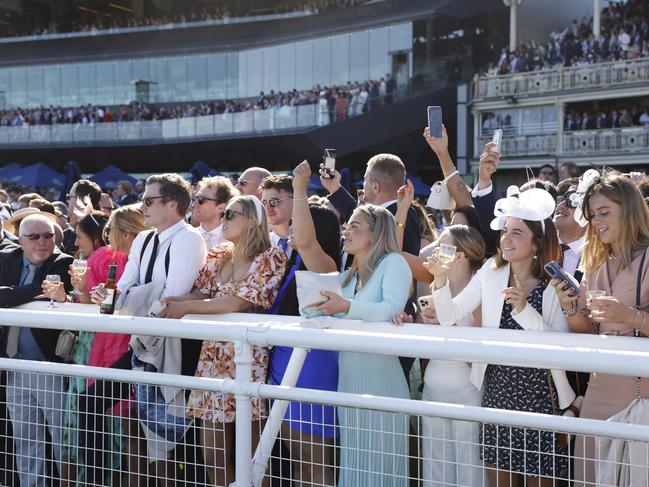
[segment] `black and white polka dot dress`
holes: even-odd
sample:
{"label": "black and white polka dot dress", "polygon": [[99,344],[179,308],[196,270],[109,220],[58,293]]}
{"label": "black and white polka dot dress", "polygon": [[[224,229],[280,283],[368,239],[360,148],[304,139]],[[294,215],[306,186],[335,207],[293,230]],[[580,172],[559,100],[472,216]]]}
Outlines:
{"label": "black and white polka dot dress", "polygon": [[[497,466],[500,470],[532,476],[554,477],[559,470],[567,465],[567,450],[560,448],[553,432],[488,424],[481,425],[480,440],[483,446],[482,455],[484,461]],[[555,387],[548,369],[540,369],[495,365],[489,365],[486,372],[482,406],[492,408],[549,414],[555,414],[556,402],[553,408],[553,402],[557,397]],[[505,303],[501,314],[500,329],[523,329],[511,316],[512,305]],[[539,283],[527,297],[527,302],[540,313],[542,312],[542,298],[545,287],[545,283]]]}

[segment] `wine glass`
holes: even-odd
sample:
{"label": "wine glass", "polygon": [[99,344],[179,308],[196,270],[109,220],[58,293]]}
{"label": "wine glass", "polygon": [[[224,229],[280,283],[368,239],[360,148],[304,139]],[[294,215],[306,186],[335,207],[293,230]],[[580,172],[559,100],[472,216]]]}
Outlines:
{"label": "wine glass", "polygon": [[450,264],[455,258],[457,250],[456,246],[447,244],[440,244],[438,247],[438,252],[437,256],[440,261],[444,264]]}
{"label": "wine glass", "polygon": [[82,259],[75,259],[72,264],[72,270],[75,275],[79,278],[83,277],[87,271],[88,269],[87,265],[87,261]]}
{"label": "wine glass", "polygon": [[51,309],[59,307],[55,304],[54,297],[54,293],[56,289],[61,281],[60,275],[47,275],[46,277],[47,287],[50,294],[50,302],[47,309]]}

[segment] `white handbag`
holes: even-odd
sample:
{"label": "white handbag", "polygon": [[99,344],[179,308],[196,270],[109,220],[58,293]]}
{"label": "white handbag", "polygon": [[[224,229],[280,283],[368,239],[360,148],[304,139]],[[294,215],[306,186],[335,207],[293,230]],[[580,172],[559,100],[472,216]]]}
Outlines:
{"label": "white handbag", "polygon": [[454,176],[460,172],[455,169],[443,179],[445,180],[435,182],[431,188],[431,192],[428,199],[426,206],[433,209],[446,210],[450,210],[456,208],[456,203],[449,193],[447,186],[449,180]]}
{"label": "white handbag", "polygon": [[[321,274],[309,271],[295,271],[297,299],[300,312],[303,313],[309,308],[320,305],[326,301],[326,297],[322,296],[321,291],[326,291],[342,295],[342,289],[339,280],[339,272],[334,272],[326,274]],[[311,315],[307,310],[307,314]]]}

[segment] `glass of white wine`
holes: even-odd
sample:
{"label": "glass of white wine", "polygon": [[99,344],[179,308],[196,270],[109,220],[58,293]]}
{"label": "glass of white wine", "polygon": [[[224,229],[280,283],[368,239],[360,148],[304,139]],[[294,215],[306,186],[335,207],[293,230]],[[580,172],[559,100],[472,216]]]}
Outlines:
{"label": "glass of white wine", "polygon": [[84,276],[86,273],[88,269],[87,265],[87,261],[82,259],[75,259],[72,264],[72,270],[75,275],[80,278]]}
{"label": "glass of white wine", "polygon": [[447,244],[441,244],[438,246],[437,257],[443,264],[450,264],[455,258],[457,250],[456,246]]}
{"label": "glass of white wine", "polygon": [[54,294],[56,291],[56,289],[61,281],[60,275],[46,275],[47,289],[50,296],[50,302],[47,309],[51,309],[59,307],[55,303],[54,298]]}

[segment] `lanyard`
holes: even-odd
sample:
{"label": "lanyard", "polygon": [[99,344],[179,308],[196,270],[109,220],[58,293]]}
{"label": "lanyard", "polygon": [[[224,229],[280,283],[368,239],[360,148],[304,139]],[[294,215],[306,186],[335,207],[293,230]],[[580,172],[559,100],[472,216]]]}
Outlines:
{"label": "lanyard", "polygon": [[269,309],[268,314],[278,314],[279,307],[283,298],[286,293],[288,287],[291,283],[295,277],[295,273],[301,265],[302,261],[301,256],[297,254],[294,265],[292,266],[283,283],[271,308]]}

